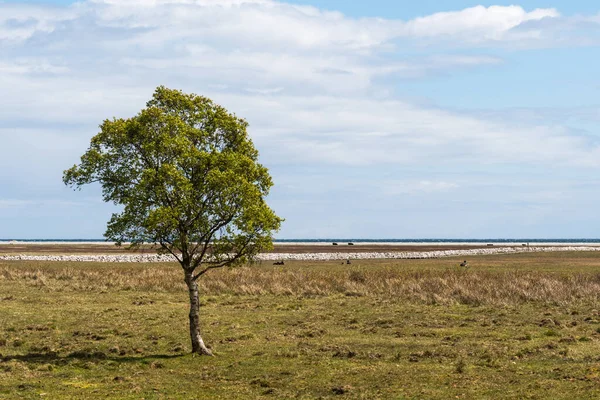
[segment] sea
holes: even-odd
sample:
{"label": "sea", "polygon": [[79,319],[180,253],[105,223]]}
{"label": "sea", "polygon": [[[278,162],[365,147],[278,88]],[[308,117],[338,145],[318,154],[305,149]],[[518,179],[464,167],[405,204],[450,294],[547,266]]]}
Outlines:
{"label": "sea", "polygon": [[[520,244],[524,243],[535,244],[600,244],[600,238],[490,238],[482,239],[464,238],[460,239],[452,238],[443,238],[433,239],[429,238],[415,239],[372,239],[350,238],[326,238],[312,239],[303,238],[299,239],[275,239],[273,243],[280,244],[311,244],[328,243],[381,244],[484,244],[488,243],[501,244]],[[0,239],[0,244],[5,243],[17,242],[26,243],[106,243],[105,239],[92,238],[84,239],[29,239],[7,238],[5,239]]]}

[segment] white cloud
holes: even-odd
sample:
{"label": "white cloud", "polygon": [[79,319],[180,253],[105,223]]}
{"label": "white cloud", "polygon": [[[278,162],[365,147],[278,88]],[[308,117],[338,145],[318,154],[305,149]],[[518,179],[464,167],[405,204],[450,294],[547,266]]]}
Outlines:
{"label": "white cloud", "polygon": [[382,187],[385,194],[393,196],[404,195],[427,194],[436,194],[442,192],[447,192],[458,189],[460,187],[457,183],[441,181],[422,180],[416,182],[394,181],[383,181],[380,187]]}
{"label": "white cloud", "polygon": [[426,37],[435,38],[451,36],[455,39],[459,38],[468,42],[481,42],[489,40],[494,41],[508,39],[507,35],[511,30],[528,21],[537,21],[546,18],[557,18],[561,16],[556,9],[536,9],[530,12],[525,11],[521,6],[492,6],[488,7],[478,6],[454,12],[443,12],[409,21],[406,25],[406,31],[416,37]]}
{"label": "white cloud", "polygon": [[36,59],[30,58],[28,59],[17,59],[10,62],[4,62],[0,61],[0,73],[5,74],[15,74],[19,75],[26,74],[64,74],[69,72],[69,68],[59,65],[55,65],[44,59]]}
{"label": "white cloud", "polygon": [[270,95],[279,93],[284,90],[283,89],[282,87],[278,87],[274,88],[250,88],[244,89],[249,93],[250,93],[262,95]]}
{"label": "white cloud", "polygon": [[45,8],[33,6],[0,5],[4,18],[0,17],[0,39],[25,40],[37,33],[47,33],[64,28],[66,23],[79,19],[91,19],[97,26],[114,28],[137,29],[136,33],[127,39],[128,43],[152,48],[173,43],[177,40],[218,40],[222,46],[243,44],[245,48],[261,48],[273,46],[280,48],[307,50],[324,49],[335,51],[351,49],[355,50],[371,50],[385,46],[395,39],[415,38],[451,40],[473,43],[504,40],[521,40],[529,36],[535,40],[536,32],[522,32],[517,36],[508,34],[514,29],[525,23],[550,18],[559,20],[560,14],[554,9],[536,9],[528,12],[519,6],[477,6],[459,11],[438,13],[408,21],[377,18],[352,19],[338,12],[323,11],[313,7],[293,5],[281,2],[265,0],[244,1],[240,0],[197,1],[185,0],[97,0],[79,3],[67,8]]}
{"label": "white cloud", "polygon": [[536,9],[528,12],[519,6],[477,6],[459,11],[438,13],[408,21],[377,18],[351,19],[338,12],[323,11],[313,7],[300,6],[274,1],[130,1],[95,1],[93,9],[98,13],[102,25],[135,28],[150,28],[147,32],[142,33],[131,41],[141,45],[156,46],[157,42],[171,42],[175,39],[197,37],[216,38],[225,43],[243,43],[246,48],[270,46],[283,46],[306,50],[327,48],[332,51],[343,49],[370,50],[384,46],[397,39],[436,39],[461,41],[467,43],[478,43],[488,41],[535,39],[538,34],[534,31],[510,35],[511,30],[531,21],[540,21],[546,18],[559,18],[560,14],[554,9]]}
{"label": "white cloud", "polygon": [[283,163],[306,160],[328,164],[357,165],[413,164],[474,166],[484,164],[513,163],[598,166],[600,162],[600,149],[592,138],[576,135],[564,127],[527,124],[521,121],[516,124],[451,112],[437,108],[420,106],[397,100],[386,100],[359,98],[279,96],[275,99],[270,97],[255,97],[250,100],[239,95],[216,94],[212,96],[231,109],[237,109],[252,122],[251,131],[260,147],[273,160]]}
{"label": "white cloud", "polygon": [[[134,116],[145,104],[158,84],[206,95],[250,122],[250,131],[264,161],[276,177],[275,197],[287,211],[287,221],[297,221],[290,232],[315,234],[307,224],[318,226],[338,209],[337,216],[320,232],[377,235],[382,224],[388,223],[387,236],[426,234],[428,228],[449,236],[456,228],[439,231],[439,214],[455,211],[454,222],[464,220],[464,213],[474,213],[468,201],[481,198],[472,226],[488,229],[489,203],[505,202],[504,213],[521,206],[523,201],[564,205],[567,200],[551,197],[564,189],[551,183],[553,177],[537,180],[526,175],[505,194],[492,188],[500,181],[512,183],[522,170],[559,170],[576,177],[582,171],[595,171],[600,161],[600,150],[595,138],[569,127],[570,116],[583,111],[588,122],[598,120],[598,107],[578,110],[543,112],[524,110],[518,118],[499,110],[483,111],[442,109],[425,100],[407,97],[409,81],[462,72],[474,68],[497,68],[508,61],[497,57],[496,47],[515,49],[596,44],[599,16],[562,17],[555,9],[526,10],[518,6],[475,7],[406,20],[375,18],[350,18],[340,13],[268,0],[93,0],[62,8],[0,2],[0,92],[11,94],[0,98],[0,186],[5,189],[0,205],[5,215],[31,218],[30,209],[59,209],[61,195],[76,196],[59,181],[63,170],[77,161],[103,118]],[[396,219],[417,218],[408,231],[398,232]],[[481,170],[503,174],[501,178],[491,178]],[[473,179],[489,182],[474,188]],[[80,206],[84,220],[92,213]],[[532,182],[540,183],[529,197]],[[93,213],[99,225],[105,217]]]}
{"label": "white cloud", "polygon": [[66,201],[58,199],[32,200],[26,199],[0,199],[0,209],[9,209],[37,207],[72,207],[83,206],[89,203],[82,202]]}
{"label": "white cloud", "polygon": [[525,10],[518,6],[475,7],[455,12],[438,13],[409,21],[370,18],[352,19],[340,13],[268,0],[129,0],[123,1],[95,0],[64,7],[24,6],[0,3],[1,27],[11,39],[0,61],[0,91],[13,94],[0,99],[0,120],[16,125],[23,121],[66,126],[63,135],[95,125],[110,116],[129,116],[141,109],[155,86],[163,84],[208,95],[250,121],[253,135],[274,163],[291,160],[348,165],[407,164],[416,162],[451,163],[555,163],[567,165],[597,165],[598,148],[593,142],[559,125],[517,124],[395,100],[387,83],[378,82],[391,75],[406,78],[422,77],[455,69],[498,64],[503,60],[489,55],[432,52],[432,55],[408,58],[389,47],[396,39],[419,39],[450,41],[463,44],[511,40],[527,31],[526,23],[563,19],[555,9]]}
{"label": "white cloud", "polygon": [[14,199],[0,199],[0,209],[16,208],[27,207],[35,204],[35,202],[30,200]]}
{"label": "white cloud", "polygon": [[55,30],[57,25],[73,19],[78,16],[72,8],[56,7],[28,4],[0,3],[0,44],[4,41],[10,44],[17,42],[21,42],[30,38],[37,33],[49,33]]}

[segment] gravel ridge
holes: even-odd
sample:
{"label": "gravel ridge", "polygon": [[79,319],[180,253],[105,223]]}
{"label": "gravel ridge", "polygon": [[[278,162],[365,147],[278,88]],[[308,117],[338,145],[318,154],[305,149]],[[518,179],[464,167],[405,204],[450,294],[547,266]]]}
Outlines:
{"label": "gravel ridge", "polygon": [[[584,246],[567,246],[533,247],[511,247],[453,250],[446,250],[419,252],[380,252],[346,253],[342,252],[332,253],[262,253],[257,256],[257,260],[268,261],[297,260],[302,261],[313,261],[375,259],[433,259],[458,256],[468,256],[502,254],[512,254],[532,252],[590,251],[595,252],[600,251],[600,247]],[[144,254],[126,254],[124,255],[7,255],[0,256],[0,261],[48,261],[71,262],[95,262],[128,263],[142,262],[146,263],[159,262],[171,262],[176,260],[172,255]]]}

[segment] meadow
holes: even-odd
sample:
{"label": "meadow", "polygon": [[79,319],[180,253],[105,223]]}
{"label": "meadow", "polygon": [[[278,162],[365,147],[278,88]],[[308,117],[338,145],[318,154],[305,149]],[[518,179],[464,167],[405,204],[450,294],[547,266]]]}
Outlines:
{"label": "meadow", "polygon": [[202,357],[189,354],[187,293],[178,264],[132,264],[32,262],[0,262],[0,399],[85,399],[102,398],[137,399],[245,399],[250,398],[345,399],[446,399],[450,398],[509,399],[583,399],[600,398],[600,259],[597,253],[567,252],[470,257],[468,269],[458,267],[460,259],[353,261],[352,266],[336,262],[287,262],[283,267],[264,262],[234,269],[213,271],[201,280],[203,337],[217,356]]}

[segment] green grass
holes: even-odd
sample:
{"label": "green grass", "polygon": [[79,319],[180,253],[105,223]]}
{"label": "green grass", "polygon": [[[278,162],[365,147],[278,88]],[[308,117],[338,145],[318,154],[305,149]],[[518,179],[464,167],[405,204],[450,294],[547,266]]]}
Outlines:
{"label": "green grass", "polygon": [[187,297],[181,271],[175,265],[24,262],[0,262],[0,398],[65,399],[98,398],[152,399],[191,398],[334,398],[395,399],[502,398],[575,399],[600,397],[600,259],[593,253],[549,253],[469,257],[470,270],[457,269],[459,259],[354,261],[350,267],[337,262],[289,263],[280,268],[266,263],[231,271],[214,271],[202,283],[202,325],[205,339],[217,357],[199,357],[188,354]]}

